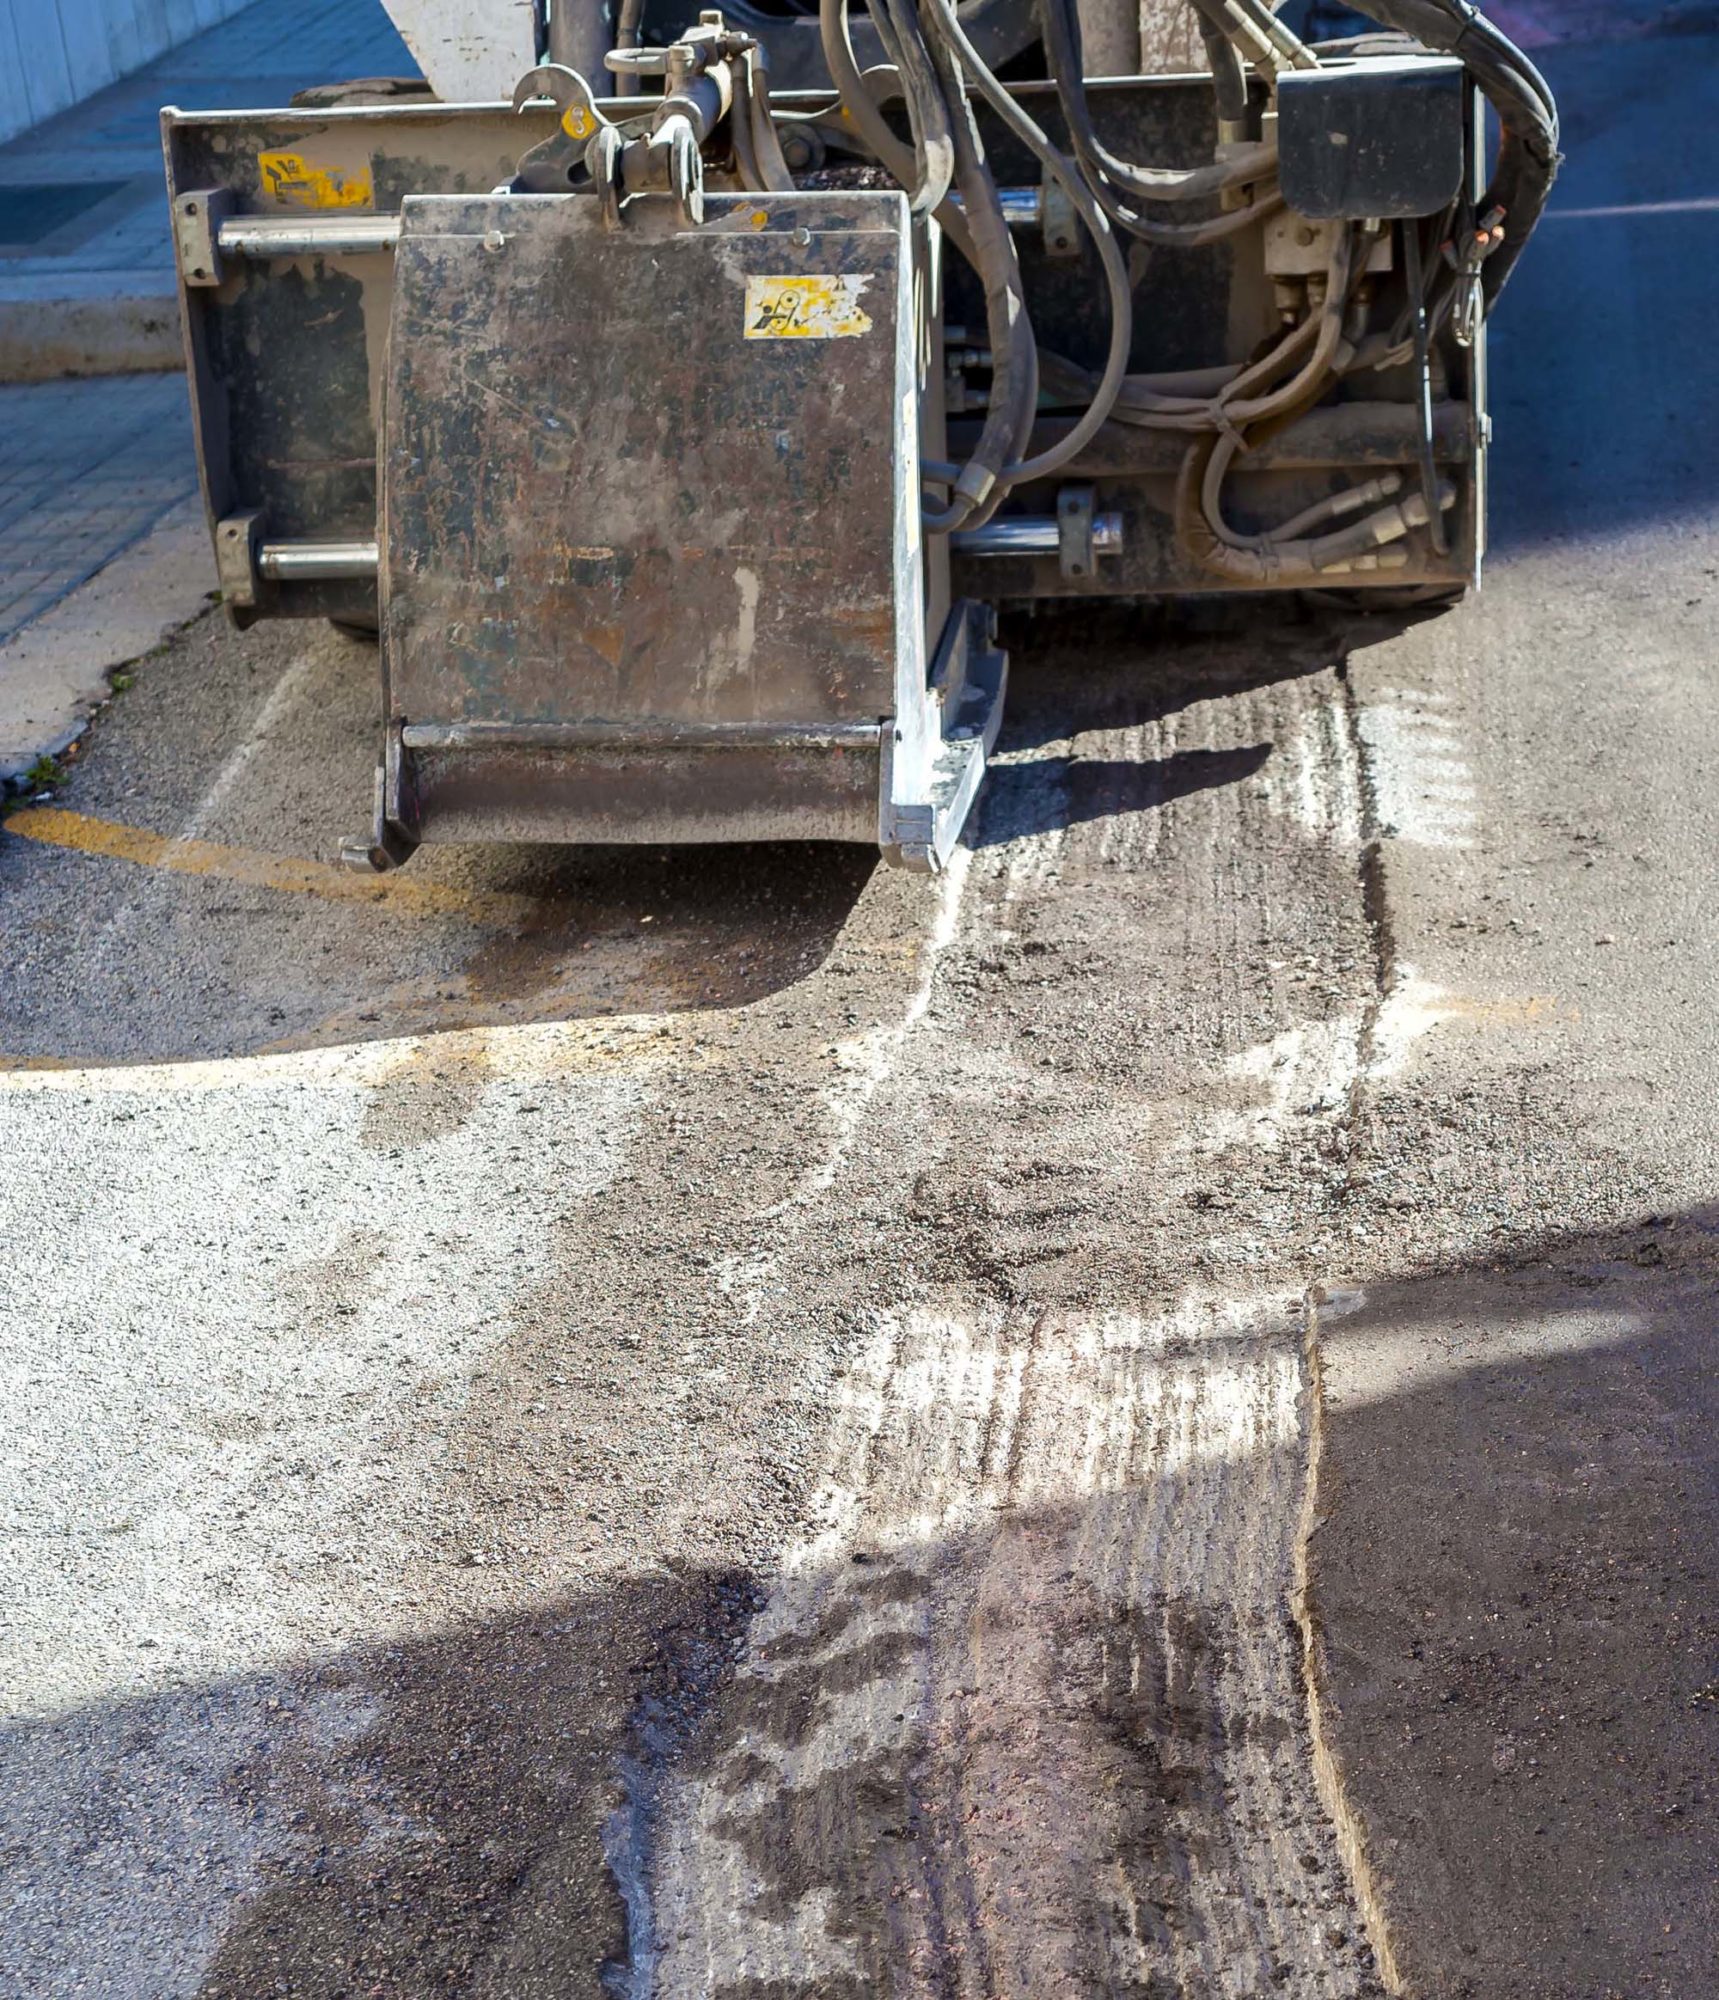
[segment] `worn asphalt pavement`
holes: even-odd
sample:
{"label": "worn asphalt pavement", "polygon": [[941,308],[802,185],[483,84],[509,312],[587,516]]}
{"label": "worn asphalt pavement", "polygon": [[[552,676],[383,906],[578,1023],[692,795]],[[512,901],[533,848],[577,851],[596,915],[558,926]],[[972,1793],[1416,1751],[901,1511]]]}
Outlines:
{"label": "worn asphalt pavement", "polygon": [[0,1937],[7,2000],[625,1996],[1416,1996],[1506,2000],[1719,1996],[1719,1495],[1714,1462],[1716,1245],[1719,400],[1710,395],[1718,34],[1634,32],[1540,51],[1565,104],[1570,168],[1494,329],[1494,556],[1479,600],[1418,623],[1310,607],[1022,623],[1004,746],[970,842],[939,883],[891,875],[858,850],[425,851],[398,878],[361,883],[329,859],[367,814],[374,652],[330,630],[189,623],[95,722],[66,787],[0,832],[0,1408]]}

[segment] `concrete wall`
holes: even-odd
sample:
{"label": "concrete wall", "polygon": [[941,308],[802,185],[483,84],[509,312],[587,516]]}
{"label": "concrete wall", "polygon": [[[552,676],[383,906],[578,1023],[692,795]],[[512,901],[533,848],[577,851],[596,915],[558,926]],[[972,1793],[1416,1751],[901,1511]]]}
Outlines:
{"label": "concrete wall", "polygon": [[250,0],[0,0],[0,142],[13,136],[135,70],[193,34],[238,12]]}

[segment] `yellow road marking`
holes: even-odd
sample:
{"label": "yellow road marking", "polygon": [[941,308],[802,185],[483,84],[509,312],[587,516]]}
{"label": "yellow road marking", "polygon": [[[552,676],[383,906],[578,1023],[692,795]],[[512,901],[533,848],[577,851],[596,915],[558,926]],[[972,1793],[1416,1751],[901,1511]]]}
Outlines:
{"label": "yellow road marking", "polygon": [[202,840],[176,838],[59,808],[32,806],[9,815],[4,830],[40,844],[182,874],[215,879],[333,902],[372,905],[417,918],[454,917],[490,928],[509,930],[539,919],[555,906],[527,896],[466,890],[431,881],[399,876],[365,876],[332,863],[272,855]]}
{"label": "yellow road marking", "polygon": [[0,1057],[0,1092],[105,1094],[117,1097],[149,1097],[295,1084],[342,1089],[386,1089],[448,1048],[467,1061],[480,1056],[497,1082],[548,1081],[585,1074],[625,1073],[646,1076],[665,1070],[717,1069],[734,1059],[733,1044],[720,1038],[721,1017],[709,1010],[673,1016],[646,1014],[460,1029],[237,1056],[134,1062],[81,1062],[47,1058]]}

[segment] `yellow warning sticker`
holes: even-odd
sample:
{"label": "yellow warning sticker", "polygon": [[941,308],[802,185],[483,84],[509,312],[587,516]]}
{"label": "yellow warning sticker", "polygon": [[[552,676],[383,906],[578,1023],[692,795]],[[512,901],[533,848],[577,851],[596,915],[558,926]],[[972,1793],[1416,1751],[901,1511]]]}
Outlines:
{"label": "yellow warning sticker", "polygon": [[746,283],[744,338],[749,339],[826,339],[858,336],[871,330],[872,320],[860,307],[860,297],[871,281],[871,274],[749,277]]}
{"label": "yellow warning sticker", "polygon": [[266,197],[291,206],[306,209],[356,209],[372,207],[374,198],[372,177],[366,169],[347,172],[316,165],[297,153],[282,151],[262,151],[257,158],[262,192]]}
{"label": "yellow warning sticker", "polygon": [[596,130],[596,119],[589,110],[575,105],[564,112],[561,122],[562,128],[568,137],[576,141],[586,140]]}

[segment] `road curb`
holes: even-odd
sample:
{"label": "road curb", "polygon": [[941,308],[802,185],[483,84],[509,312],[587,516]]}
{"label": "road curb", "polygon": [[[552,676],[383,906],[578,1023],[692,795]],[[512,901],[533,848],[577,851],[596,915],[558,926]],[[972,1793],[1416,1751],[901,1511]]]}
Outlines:
{"label": "road curb", "polygon": [[193,494],[169,510],[144,536],[121,551],[96,574],[0,645],[0,798],[15,790],[41,760],[59,756],[84,733],[95,710],[112,695],[109,674],[146,654],[202,612],[215,582],[200,499]]}
{"label": "road curb", "polygon": [[40,300],[26,299],[0,301],[0,383],[28,383],[60,378],[177,370],[183,367],[178,300],[171,292],[152,295]]}

